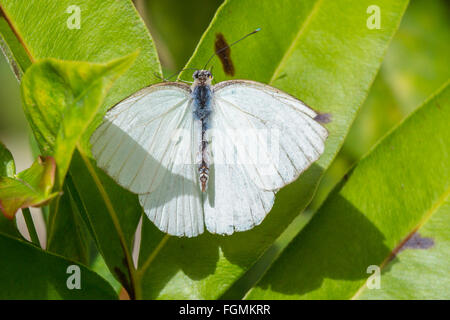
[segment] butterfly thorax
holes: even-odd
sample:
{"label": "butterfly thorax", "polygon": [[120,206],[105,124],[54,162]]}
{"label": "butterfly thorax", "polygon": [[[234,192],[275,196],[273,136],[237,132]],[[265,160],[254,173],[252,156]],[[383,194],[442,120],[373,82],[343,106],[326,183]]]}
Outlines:
{"label": "butterfly thorax", "polygon": [[210,116],[212,112],[212,103],[211,105],[212,96],[211,81],[212,77],[209,71],[201,70],[194,73],[194,83],[192,87],[193,109],[193,113],[194,119],[200,123],[201,129],[201,133],[199,139],[199,147],[198,174],[202,192],[206,191],[209,174],[209,165],[208,148],[207,131],[210,126]]}
{"label": "butterfly thorax", "polygon": [[211,101],[212,93],[210,85],[202,84],[193,87],[192,95],[193,97],[193,110],[194,116],[196,120],[207,120],[211,112]]}

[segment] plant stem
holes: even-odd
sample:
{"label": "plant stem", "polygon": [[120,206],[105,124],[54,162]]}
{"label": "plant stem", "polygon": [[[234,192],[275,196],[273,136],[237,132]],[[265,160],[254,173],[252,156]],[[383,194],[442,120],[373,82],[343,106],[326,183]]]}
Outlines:
{"label": "plant stem", "polygon": [[37,232],[32,218],[31,213],[29,208],[23,208],[22,211],[27,228],[30,235],[31,241],[34,244],[39,247],[41,247]]}

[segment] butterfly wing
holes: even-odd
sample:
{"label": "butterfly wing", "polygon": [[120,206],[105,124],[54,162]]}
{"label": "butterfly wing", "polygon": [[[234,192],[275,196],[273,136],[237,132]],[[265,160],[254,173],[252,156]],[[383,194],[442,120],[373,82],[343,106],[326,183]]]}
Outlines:
{"label": "butterfly wing", "polygon": [[192,116],[190,90],[188,86],[181,83],[163,83],[148,87],[119,103],[106,114],[104,121],[91,137],[92,151],[98,166],[106,171],[118,184],[139,195],[140,202],[150,220],[162,231],[179,236],[194,236],[203,232],[203,213],[201,205],[201,196],[196,175],[195,157],[197,152],[197,147],[194,140],[199,129]]}
{"label": "butterfly wing", "polygon": [[314,120],[317,113],[295,98],[272,87],[252,81],[236,80],[222,82],[214,86],[214,113],[212,121],[212,155],[214,166],[210,183],[215,185],[210,189],[204,202],[205,222],[208,230],[213,233],[230,234],[234,231],[242,231],[250,229],[261,222],[272,207],[275,193],[281,187],[292,182],[315,161],[320,157],[324,150],[324,142],[328,135],[327,130]]}

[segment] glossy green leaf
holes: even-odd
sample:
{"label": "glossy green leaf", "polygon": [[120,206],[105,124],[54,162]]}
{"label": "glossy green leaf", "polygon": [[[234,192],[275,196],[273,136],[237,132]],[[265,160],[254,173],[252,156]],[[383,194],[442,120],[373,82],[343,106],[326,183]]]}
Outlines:
{"label": "glossy green leaf", "polygon": [[25,113],[42,152],[53,156],[57,165],[57,188],[61,188],[74,151],[83,133],[97,114],[109,89],[117,78],[127,70],[134,61],[136,53],[104,64],[97,64],[85,62],[65,61],[53,59],[47,59],[34,63],[26,72],[22,80],[21,86]]}
{"label": "glossy green leaf", "polygon": [[116,293],[120,293],[121,289],[123,288],[121,284],[116,280],[108,268],[103,258],[100,254],[97,254],[93,260],[90,265],[90,268],[97,273],[103,278],[109,282],[109,283],[114,289]]}
{"label": "glossy green leaf", "polygon": [[[57,165],[57,189],[62,189],[63,182],[74,152],[78,145],[83,133],[97,114],[105,98],[108,91],[116,79],[128,69],[135,59],[136,53],[123,57],[104,64],[47,59],[34,63],[26,72],[22,80],[22,93],[26,115],[40,148],[44,154],[50,154],[55,158]],[[77,209],[71,205],[75,202],[70,198],[69,189],[65,185],[64,190],[65,194],[50,205],[50,222],[48,226],[48,249],[52,251],[81,262],[88,263],[88,254],[87,249],[88,243],[83,222],[77,213]]]}
{"label": "glossy green leaf", "polygon": [[[220,7],[187,67],[202,68],[214,49],[216,33],[222,33],[227,41],[231,43],[259,26],[260,32],[231,48],[231,57],[236,71],[235,78],[243,78],[268,83],[289,93],[302,100],[313,108],[330,115],[332,121],[326,125],[330,133],[324,155],[294,183],[279,192],[273,209],[260,226],[250,231],[223,237],[206,234],[194,239],[180,239],[163,236],[148,220],[144,219],[139,274],[142,279],[141,296],[145,298],[176,298],[213,299],[221,296],[261,255],[285,229],[297,214],[309,203],[323,172],[330,164],[340,147],[359,107],[362,103],[379,68],[388,43],[397,28],[408,1],[293,1],[273,2],[252,0],[242,1],[229,0]],[[382,29],[367,29],[367,6],[375,4],[381,7]],[[225,75],[220,63],[216,57],[212,62],[216,82],[232,78]],[[182,79],[191,80],[192,71],[181,74]]]}
{"label": "glossy green leaf", "polygon": [[21,235],[17,228],[15,219],[10,219],[6,218],[6,216],[0,212],[0,233],[6,234],[16,238],[21,238]]}
{"label": "glossy green leaf", "polygon": [[[77,151],[74,155],[70,171],[77,174],[71,175],[75,186],[71,190],[71,194],[78,194],[83,205],[80,211],[84,220],[88,222],[98,249],[104,258],[111,272],[121,283],[133,298],[136,284],[135,271],[131,255],[131,250],[136,227],[140,218],[142,210],[136,197],[118,185],[100,169],[95,168],[93,163],[81,153]],[[103,197],[100,202],[97,192]]]}
{"label": "glossy green leaf", "polygon": [[326,173],[309,208],[314,211],[322,204],[328,194],[341,179],[351,166],[373,147],[377,141],[404,118],[434,92],[440,88],[450,75],[450,71],[447,60],[450,49],[450,42],[444,40],[450,33],[450,21],[446,13],[448,5],[446,0],[436,0],[431,2],[426,0],[413,0],[408,7],[399,28],[388,49],[383,63],[366,100],[362,106],[350,130],[340,153]]}
{"label": "glossy green leaf", "polygon": [[[12,155],[8,149],[0,142],[0,177],[13,177],[15,173],[15,164]],[[0,232],[16,237],[20,237],[20,233],[19,233],[15,224],[15,220],[8,219],[7,217],[0,212]]]}
{"label": "glossy green leaf", "polygon": [[25,49],[22,45],[11,27],[10,23],[5,16],[1,10],[0,15],[0,47],[6,58],[14,74],[19,81],[23,75],[25,69],[29,67],[31,64],[29,57]]}
{"label": "glossy green leaf", "polygon": [[12,177],[15,173],[15,164],[12,155],[8,149],[0,142],[0,177]]}
{"label": "glossy green leaf", "polygon": [[[49,57],[66,60],[97,62],[105,62],[113,60],[140,49],[140,53],[136,61],[126,74],[115,83],[102,108],[103,111],[144,86],[159,80],[155,77],[154,73],[161,73],[157,55],[150,36],[143,23],[130,0],[119,1],[113,0],[105,0],[100,2],[87,0],[80,0],[75,3],[69,0],[51,1],[45,0],[28,2],[11,0],[0,0],[0,8],[26,52],[32,61]],[[68,23],[74,12],[68,14],[68,7],[75,5],[80,9],[80,28],[69,28]],[[22,71],[28,67],[25,62],[17,61]],[[100,115],[96,120],[97,126],[100,121]]]}
{"label": "glossy green leaf", "polygon": [[446,40],[450,32],[450,21],[448,17],[448,2],[444,0],[436,0],[431,2],[426,0],[415,0],[409,5],[398,31],[393,39],[381,68],[367,99],[360,111],[343,147],[344,151],[354,159],[358,159],[372,147],[380,137],[418,106],[444,83],[450,75],[450,70],[448,66],[448,53],[450,49],[450,42]]}
{"label": "glossy green leaf", "polygon": [[[103,279],[95,273],[86,267],[75,262],[37,248],[25,242],[0,234],[0,281],[1,285],[0,294],[0,299],[117,299],[117,295],[109,284]],[[66,283],[72,284],[77,283],[70,278],[75,273],[68,268],[74,265],[79,268],[80,282],[80,289],[69,289]]]}
{"label": "glossy green leaf", "polygon": [[[414,0],[409,5],[399,28],[393,39],[373,86],[354,123],[337,158],[322,180],[315,197],[309,208],[315,210],[321,205],[328,194],[339,181],[353,163],[368,151],[377,141],[381,137],[443,84],[450,75],[447,59],[450,48],[450,42],[444,40],[450,32],[450,23],[447,12],[448,3],[444,0],[429,1],[425,0]],[[412,293],[403,291],[398,293],[405,297]],[[375,296],[378,290],[368,290]]]}
{"label": "glossy green leaf", "polygon": [[66,183],[64,184],[63,193],[58,201],[57,208],[55,203],[51,205],[49,215],[50,220],[47,226],[47,250],[60,255],[82,263],[88,265],[90,261],[90,246],[92,241],[86,224],[81,215],[79,207],[74,199],[71,190]]}
{"label": "glossy green leaf", "polygon": [[356,298],[360,299],[419,300],[425,299],[446,300],[450,300],[450,279],[448,276],[448,270],[450,270],[450,239],[448,229],[450,222],[450,200],[448,197],[443,204],[439,206],[429,219],[421,226],[416,230],[402,247],[400,247],[395,257],[387,263],[381,275],[379,289],[369,289],[365,285]]}
{"label": "glossy green leaf", "polygon": [[159,52],[162,65],[173,73],[181,69],[193,52],[202,34],[207,27],[213,16],[217,8],[223,1],[221,0],[207,0],[185,1],[174,0],[154,1],[136,1],[137,8],[145,12],[144,18],[149,26],[152,36],[155,40]]}
{"label": "glossy green leaf", "polygon": [[55,176],[55,160],[49,156],[47,157],[40,157],[33,163],[31,167],[12,177],[5,176],[0,178],[0,208],[4,215],[12,220],[18,209],[29,207],[38,207],[47,203],[59,193],[52,192]]}
{"label": "glossy green leaf", "polygon": [[[420,255],[425,259],[424,265],[436,265],[436,254],[445,261],[449,259],[448,234],[439,230],[448,226],[441,218],[448,210],[446,202],[450,193],[449,182],[450,128],[447,123],[450,118],[450,87],[447,83],[443,90],[415,112],[380,142],[374,150],[361,160],[348,179],[336,188],[312,220],[291,243],[258,284],[248,295],[248,299],[344,299],[357,298],[364,289],[373,267],[378,267],[392,276],[381,277],[382,285],[389,289],[389,284],[382,284],[400,274],[397,268],[402,269],[401,256],[391,261],[392,257],[416,231],[422,233],[421,227],[428,221],[436,227],[436,234],[425,231],[420,237],[427,236],[438,245],[430,250],[430,246],[421,248],[427,252],[407,253],[414,248],[404,250],[405,258]],[[409,286],[405,284],[398,297],[413,295],[431,298],[425,294],[433,289],[429,287],[422,291],[414,285],[420,275],[407,272],[404,276],[412,275],[412,279],[403,278]],[[429,286],[443,280],[438,278],[440,270],[426,276],[433,278]],[[445,295],[448,290],[444,282],[435,289]],[[414,264],[402,268],[423,268]],[[417,290],[413,294],[406,290]]]}
{"label": "glossy green leaf", "polygon": [[[115,83],[109,92],[98,114],[82,138],[79,151],[77,150],[70,169],[74,185],[70,192],[79,195],[77,205],[84,222],[88,220],[88,226],[97,245],[111,271],[133,295],[134,280],[131,256],[131,243],[142,211],[136,196],[121,188],[111,179],[95,167],[95,163],[91,160],[88,140],[95,127],[101,122],[103,112],[119,101],[147,85],[160,81],[155,75],[161,73],[158,57],[151,38],[144,24],[130,0],[119,1],[113,0],[98,1],[80,0],[74,4],[71,0],[26,2],[20,1],[0,0],[0,8],[9,22],[13,32],[32,60],[50,57],[67,60],[74,60],[94,62],[106,62],[133,52],[140,48],[140,53],[132,67],[121,77]],[[77,5],[81,11],[81,20],[80,29],[68,29],[67,21],[72,15],[66,11],[70,5]],[[16,61],[20,68],[25,69],[27,65]],[[13,52],[15,47],[9,46]]]}
{"label": "glossy green leaf", "polygon": [[396,38],[386,56],[383,68],[383,77],[393,93],[401,108],[402,114],[407,114],[420,105],[448,79],[450,72],[448,64],[450,45],[448,37],[450,31],[449,8],[448,1],[442,0],[431,1],[423,0],[413,0],[411,5]]}

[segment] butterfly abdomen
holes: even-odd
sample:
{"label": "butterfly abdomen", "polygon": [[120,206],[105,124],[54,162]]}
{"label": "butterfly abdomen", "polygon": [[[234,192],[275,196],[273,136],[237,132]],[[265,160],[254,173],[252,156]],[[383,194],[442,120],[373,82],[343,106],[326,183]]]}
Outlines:
{"label": "butterfly abdomen", "polygon": [[209,163],[208,150],[207,131],[210,125],[210,116],[212,112],[211,103],[212,94],[210,85],[204,84],[199,84],[194,87],[192,91],[193,101],[194,99],[193,108],[193,114],[195,119],[201,122],[201,134],[199,144],[199,149],[201,157],[198,164],[198,174],[202,192],[206,192],[209,175]]}
{"label": "butterfly abdomen", "polygon": [[199,175],[199,179],[201,186],[201,191],[204,192],[206,191],[207,187],[208,180],[209,176],[209,169],[207,164],[205,163],[207,162],[202,162],[199,167],[198,169]]}

